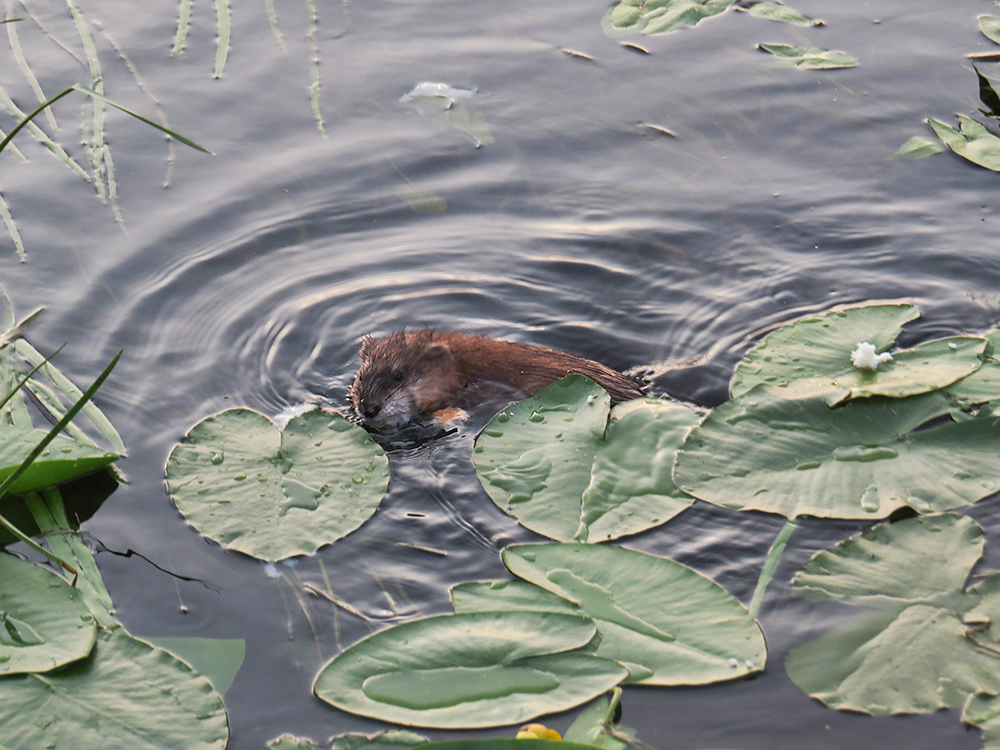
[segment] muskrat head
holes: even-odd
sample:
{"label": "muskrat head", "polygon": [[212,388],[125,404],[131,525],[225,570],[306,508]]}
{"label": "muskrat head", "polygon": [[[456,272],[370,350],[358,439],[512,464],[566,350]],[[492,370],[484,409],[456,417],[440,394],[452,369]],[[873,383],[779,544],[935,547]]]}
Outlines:
{"label": "muskrat head", "polygon": [[456,363],[446,341],[438,340],[433,331],[401,331],[380,339],[368,337],[363,340],[360,351],[362,362],[351,388],[349,396],[356,416],[363,426],[374,432],[390,432],[412,424],[428,420],[435,412],[450,406],[457,392],[463,385]]}

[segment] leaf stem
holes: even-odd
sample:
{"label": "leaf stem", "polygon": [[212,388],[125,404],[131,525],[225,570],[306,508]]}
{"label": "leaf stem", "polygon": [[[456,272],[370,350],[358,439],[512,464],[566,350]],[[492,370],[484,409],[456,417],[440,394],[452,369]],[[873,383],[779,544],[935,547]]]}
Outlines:
{"label": "leaf stem", "polygon": [[756,619],[765,591],[771,580],[778,563],[790,537],[797,527],[798,518],[789,518],[779,532],[769,550],[763,566],[748,609],[750,617]]}

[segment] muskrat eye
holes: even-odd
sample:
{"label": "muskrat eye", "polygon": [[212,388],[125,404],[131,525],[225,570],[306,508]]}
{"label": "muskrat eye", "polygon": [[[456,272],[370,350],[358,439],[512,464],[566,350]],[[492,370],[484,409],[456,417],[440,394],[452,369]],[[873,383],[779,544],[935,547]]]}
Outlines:
{"label": "muskrat eye", "polygon": [[398,383],[402,383],[406,377],[402,371],[395,371],[391,373],[390,378],[393,382]]}

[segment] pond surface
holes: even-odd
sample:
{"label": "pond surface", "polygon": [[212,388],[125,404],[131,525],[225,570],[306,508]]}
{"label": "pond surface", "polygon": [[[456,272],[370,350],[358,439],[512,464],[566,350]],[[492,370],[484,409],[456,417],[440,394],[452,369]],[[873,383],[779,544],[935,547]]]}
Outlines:
{"label": "pond surface", "polygon": [[[374,628],[449,610],[448,587],[459,581],[506,577],[498,552],[508,542],[540,540],[498,510],[478,484],[469,461],[472,440],[460,436],[394,455],[391,491],[376,516],[357,532],[295,565],[268,566],[205,541],[182,520],[166,494],[162,470],[172,447],[199,419],[235,405],[273,415],[321,397],[343,407],[362,336],[414,325],[458,329],[558,348],[651,376],[652,391],[711,407],[725,400],[731,370],[755,339],[774,325],[839,304],[888,299],[912,301],[924,312],[900,343],[994,327],[1000,319],[997,175],[948,153],[917,161],[886,159],[913,135],[933,135],[923,118],[978,114],[978,82],[965,54],[997,48],[977,31],[976,16],[995,9],[983,0],[794,1],[793,7],[827,24],[803,29],[730,11],[695,28],[663,36],[608,38],[600,26],[607,2],[444,0],[317,3],[322,137],[310,106],[309,5],[295,0],[276,3],[281,45],[268,22],[265,1],[232,4],[232,43],[223,77],[214,80],[216,22],[211,3],[196,3],[185,53],[170,57],[179,9],[169,3],[88,0],[81,6],[128,54],[175,129],[215,152],[210,157],[179,146],[166,190],[167,148],[160,134],[116,111],[107,115],[107,130],[126,235],[89,186],[24,133],[16,140],[29,161],[4,153],[2,189],[28,250],[22,265],[9,241],[0,242],[0,280],[22,316],[41,305],[48,311],[29,338],[43,352],[70,342],[58,359],[62,370],[88,383],[121,346],[126,354],[97,399],[131,449],[121,465],[129,479],[84,526],[123,622],[133,634],[243,638],[249,644],[245,663],[226,699],[235,750],[249,750],[286,731],[315,738],[384,727],[321,705],[309,692],[318,665]],[[796,530],[760,612],[770,654],[766,673],[754,680],[690,689],[628,688],[623,721],[658,748],[979,748],[979,731],[965,731],[956,712],[880,719],[830,711],[795,688],[781,666],[787,650],[826,630],[845,610],[791,598],[787,583],[812,555],[864,526],[813,520]],[[781,518],[696,505],[668,524],[624,541],[627,546],[680,560],[717,580],[746,604]],[[47,94],[91,79],[86,67],[52,42],[55,36],[84,57],[64,3],[27,1],[49,33],[28,21],[17,24],[27,59]],[[754,45],[763,41],[843,50],[860,59],[857,68],[829,71],[778,70]],[[152,108],[106,36],[94,29],[107,95],[148,115]],[[58,103],[59,141],[81,162],[81,96]],[[986,572],[1000,559],[1000,513],[989,499],[969,510],[988,532]],[[423,81],[465,90],[449,110],[401,98]],[[2,86],[25,111],[35,104],[12,53],[2,51]],[[321,559],[342,606],[304,594],[303,583],[322,584]],[[564,730],[571,714],[548,722]]]}

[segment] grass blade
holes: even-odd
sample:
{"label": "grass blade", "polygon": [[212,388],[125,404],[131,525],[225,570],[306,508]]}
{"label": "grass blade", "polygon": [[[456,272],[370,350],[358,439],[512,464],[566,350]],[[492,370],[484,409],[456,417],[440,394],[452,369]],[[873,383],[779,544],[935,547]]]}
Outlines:
{"label": "grass blade", "polygon": [[180,0],[178,24],[173,47],[170,54],[172,56],[181,54],[185,46],[190,23],[192,4],[192,0]]}
{"label": "grass blade", "polygon": [[123,350],[119,350],[115,357],[92,384],[58,422],[35,447],[18,467],[0,485],[0,500],[6,495],[13,484],[30,466],[52,441],[79,412],[83,407],[93,396],[110,374],[121,357]]}
{"label": "grass blade", "polygon": [[72,91],[72,87],[48,99],[26,115],[19,109],[2,88],[0,88],[0,104],[12,115],[22,119],[0,143],[0,153],[21,129],[25,127],[53,153],[84,179],[89,182],[91,181],[90,175],[66,153],[64,149],[56,143],[46,134],[32,122],[33,118],[53,103]]}
{"label": "grass blade", "polygon": [[38,364],[19,381],[7,395],[0,399],[0,411],[9,401],[41,367],[47,363],[50,359],[58,354],[66,344],[63,344],[51,355]]}
{"label": "grass blade", "polygon": [[216,0],[216,8],[218,32],[216,59],[214,78],[221,78],[223,71],[228,54],[230,42],[230,11],[228,0]]}
{"label": "grass blade", "polygon": [[[11,49],[17,63],[40,103],[45,101],[46,97],[36,77],[29,66],[20,44],[16,25],[10,22],[6,28]],[[45,112],[49,125],[53,132],[58,131],[58,126],[51,109],[47,108]],[[7,0],[7,13],[10,17],[13,13],[13,0]]]}
{"label": "grass blade", "polygon": [[8,206],[1,194],[0,197],[0,214],[11,238],[14,244],[19,258],[22,263],[26,261],[26,252],[20,235]]}
{"label": "grass blade", "polygon": [[322,113],[320,107],[320,62],[317,36],[318,32],[318,17],[315,0],[305,0],[309,18],[307,36],[310,52],[310,98],[311,106],[318,129],[323,138],[327,139]]}
{"label": "grass blade", "polygon": [[[106,202],[104,147],[104,111],[103,102],[98,99],[94,101],[92,138],[87,148],[91,165],[92,181],[102,202]],[[75,0],[66,0],[74,21],[86,55],[91,76],[91,84],[94,91],[103,94],[103,76],[96,48],[87,24]]]}
{"label": "grass blade", "polygon": [[748,609],[749,614],[751,618],[756,618],[766,589],[772,578],[775,570],[788,541],[798,524],[797,518],[789,518],[783,526],[769,550],[763,566]]}
{"label": "grass blade", "polygon": [[274,0],[265,0],[265,9],[269,24],[278,46],[284,53],[288,54],[288,48],[283,36],[278,26],[278,20]]}

